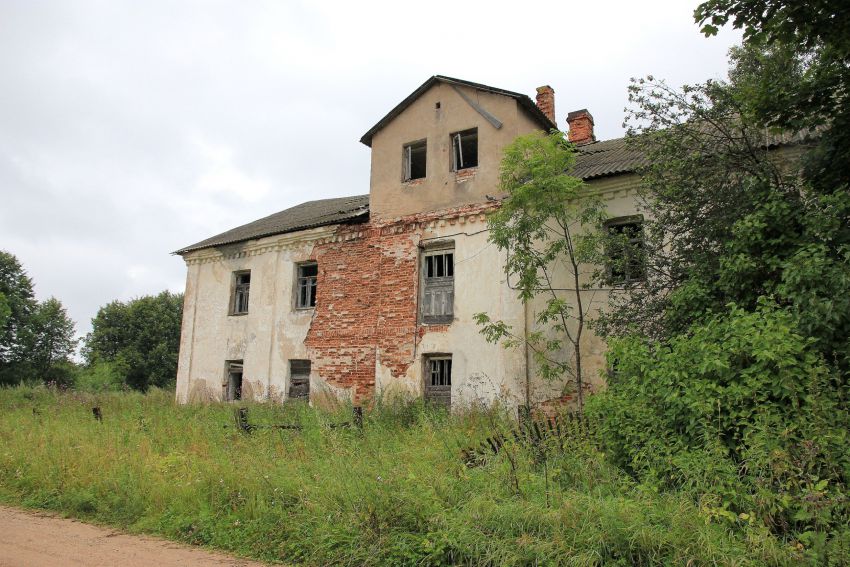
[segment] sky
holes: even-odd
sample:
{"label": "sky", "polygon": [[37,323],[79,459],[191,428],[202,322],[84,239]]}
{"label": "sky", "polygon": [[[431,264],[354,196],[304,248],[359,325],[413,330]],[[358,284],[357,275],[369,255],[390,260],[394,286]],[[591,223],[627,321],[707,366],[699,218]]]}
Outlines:
{"label": "sky", "polygon": [[535,87],[547,84],[555,89],[557,119],[563,128],[567,112],[587,107],[594,117],[597,139],[621,137],[629,78],[651,74],[676,85],[726,77],[728,48],[741,40],[739,33],[724,29],[717,38],[704,38],[691,17],[698,0],[588,1],[562,0],[529,2],[430,0],[426,2],[314,1],[0,0],[0,248],[16,255],[34,281],[37,299],[56,297],[65,305],[81,336],[90,330],[90,320],[105,303],[184,288],[186,268],[174,250],[307,200],[368,193],[370,150],[357,141],[371,126],[433,74],[443,74],[535,96]]}

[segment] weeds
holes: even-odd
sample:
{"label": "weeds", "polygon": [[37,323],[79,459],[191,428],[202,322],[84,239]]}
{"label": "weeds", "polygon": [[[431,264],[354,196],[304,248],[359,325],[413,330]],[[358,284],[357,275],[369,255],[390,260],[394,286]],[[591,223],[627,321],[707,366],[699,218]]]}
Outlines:
{"label": "weeds", "polygon": [[[237,431],[231,404],[176,406],[171,392],[82,394],[35,387],[0,390],[0,498],[9,503],[52,510],[136,532],[154,533],[194,544],[219,548],[258,559],[308,565],[546,565],[785,564],[793,554],[768,535],[756,532],[732,533],[702,516],[697,505],[683,496],[650,492],[618,472],[592,444],[580,440],[542,451],[513,441],[478,467],[469,468],[461,458],[462,449],[494,435],[506,435],[517,425],[498,410],[452,415],[419,404],[380,403],[364,412],[362,429],[330,426],[351,419],[350,406],[318,411],[303,405],[250,404],[251,423],[298,423],[302,430],[257,428],[248,436]],[[91,407],[101,408],[102,423],[93,418]]]}

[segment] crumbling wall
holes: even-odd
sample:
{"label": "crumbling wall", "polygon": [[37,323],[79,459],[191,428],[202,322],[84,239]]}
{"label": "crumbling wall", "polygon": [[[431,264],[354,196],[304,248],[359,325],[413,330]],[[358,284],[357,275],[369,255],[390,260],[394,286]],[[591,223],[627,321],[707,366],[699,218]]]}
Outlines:
{"label": "crumbling wall", "polygon": [[331,386],[348,390],[356,403],[374,395],[376,387],[376,361],[384,370],[389,369],[393,379],[414,378],[419,375],[410,368],[416,358],[416,348],[426,333],[446,332],[447,325],[418,326],[418,280],[419,244],[422,236],[440,223],[456,223],[458,218],[481,213],[494,207],[492,203],[460,207],[447,211],[406,216],[374,223],[341,226],[333,239],[314,245],[312,257],[319,266],[317,289],[317,306],[305,342],[319,378]]}

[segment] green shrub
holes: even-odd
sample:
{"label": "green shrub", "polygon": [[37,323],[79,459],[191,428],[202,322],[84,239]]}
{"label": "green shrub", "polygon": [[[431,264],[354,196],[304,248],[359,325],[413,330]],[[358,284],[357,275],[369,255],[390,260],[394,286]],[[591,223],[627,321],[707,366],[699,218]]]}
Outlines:
{"label": "green shrub", "polygon": [[787,312],[763,304],[753,313],[731,306],[728,315],[713,316],[665,345],[653,345],[634,337],[613,342],[609,360],[617,369],[608,391],[592,401],[588,410],[602,425],[603,448],[615,463],[639,479],[661,488],[683,488],[696,497],[706,516],[735,526],[760,525],[826,561],[831,540],[837,546],[846,545],[845,527],[850,519],[847,488],[850,477],[850,416],[847,409],[848,389],[812,343],[798,331],[795,318]]}
{"label": "green shrub", "polygon": [[74,382],[74,386],[77,390],[94,393],[112,391],[120,391],[124,386],[124,380],[122,375],[119,371],[112,363],[104,362],[99,362],[79,370]]}

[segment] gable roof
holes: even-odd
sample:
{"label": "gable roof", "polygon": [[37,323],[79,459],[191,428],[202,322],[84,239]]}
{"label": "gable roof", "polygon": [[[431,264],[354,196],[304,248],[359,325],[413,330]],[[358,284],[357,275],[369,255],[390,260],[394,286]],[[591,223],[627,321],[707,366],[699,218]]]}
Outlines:
{"label": "gable roof", "polygon": [[175,254],[184,254],[192,251],[231,244],[284,233],[342,223],[363,222],[368,219],[369,196],[364,194],[356,196],[309,201],[233,229],[178,250]]}
{"label": "gable roof", "polygon": [[551,128],[557,128],[527,95],[490,86],[440,75],[434,75],[427,80],[380,120],[368,131],[361,137],[360,142],[371,148],[373,136],[401,113],[437,82],[467,87],[482,91],[513,98],[522,107],[538,122],[543,130],[548,132]]}

